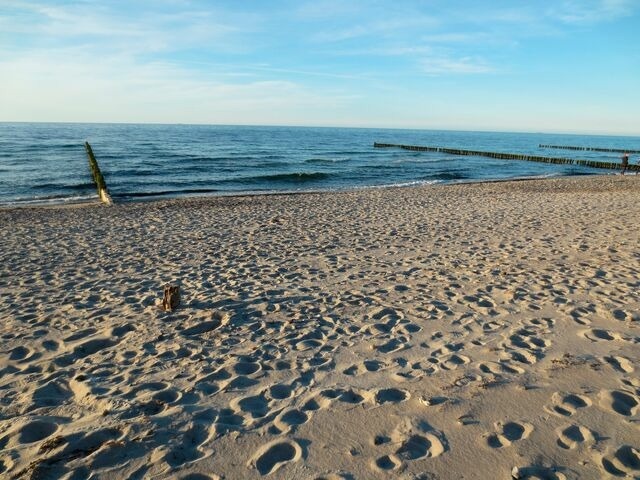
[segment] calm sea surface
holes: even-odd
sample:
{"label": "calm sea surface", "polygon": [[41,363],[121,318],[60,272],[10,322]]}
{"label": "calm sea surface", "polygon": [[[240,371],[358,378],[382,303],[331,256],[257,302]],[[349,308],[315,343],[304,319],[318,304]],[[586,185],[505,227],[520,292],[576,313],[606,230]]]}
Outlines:
{"label": "calm sea surface", "polygon": [[[83,144],[85,140],[90,142],[101,167],[111,194],[116,202],[165,197],[317,190],[334,190],[367,187],[517,178],[598,174],[612,172],[571,165],[556,165],[475,157],[462,157],[445,154],[373,148],[374,142],[436,146],[619,162],[619,154],[539,149],[538,144],[573,145],[612,148],[640,149],[640,137],[628,137],[414,130],[178,125],[0,123],[0,205],[26,205],[36,203],[59,203],[96,198]],[[632,155],[632,164],[639,160]]]}

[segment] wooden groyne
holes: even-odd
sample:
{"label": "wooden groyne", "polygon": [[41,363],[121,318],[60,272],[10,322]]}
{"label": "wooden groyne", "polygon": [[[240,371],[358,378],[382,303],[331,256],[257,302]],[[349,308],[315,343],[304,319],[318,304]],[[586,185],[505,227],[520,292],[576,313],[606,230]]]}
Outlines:
{"label": "wooden groyne", "polygon": [[[572,164],[604,169],[621,169],[621,163],[584,160],[578,160],[567,158],[548,157],[531,155],[469,150],[448,148],[444,147],[418,146],[405,145],[381,143],[375,142],[373,147],[380,148],[399,148],[407,150],[416,151],[437,152],[455,155],[472,156],[480,156],[498,159],[530,161],[543,163],[556,164]],[[627,171],[640,171],[640,165],[629,165]]]}
{"label": "wooden groyne", "polygon": [[607,148],[593,147],[573,146],[551,145],[543,144],[539,144],[539,148],[558,149],[570,150],[579,151],[593,151],[602,152],[621,153],[636,154],[640,154],[640,150],[624,149],[617,149]]}
{"label": "wooden groyne", "polygon": [[99,198],[104,204],[109,205],[113,204],[111,197],[108,192],[106,184],[103,176],[93,152],[91,147],[89,143],[85,141],[85,147],[87,154],[90,168],[94,182],[95,182]]}

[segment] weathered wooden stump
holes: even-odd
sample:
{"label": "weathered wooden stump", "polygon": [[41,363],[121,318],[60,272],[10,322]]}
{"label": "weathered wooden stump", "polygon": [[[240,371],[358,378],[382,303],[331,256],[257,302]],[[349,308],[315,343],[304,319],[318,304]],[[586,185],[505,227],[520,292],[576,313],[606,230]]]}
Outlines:
{"label": "weathered wooden stump", "polygon": [[166,284],[164,287],[164,292],[162,304],[162,309],[165,311],[171,311],[175,309],[179,306],[180,302],[180,287],[177,285]]}
{"label": "weathered wooden stump", "polygon": [[96,184],[98,196],[103,203],[107,205],[112,205],[113,203],[112,199],[108,192],[104,177],[100,169],[94,154],[92,148],[88,142],[85,142],[85,148],[88,156],[89,164],[95,184]]}

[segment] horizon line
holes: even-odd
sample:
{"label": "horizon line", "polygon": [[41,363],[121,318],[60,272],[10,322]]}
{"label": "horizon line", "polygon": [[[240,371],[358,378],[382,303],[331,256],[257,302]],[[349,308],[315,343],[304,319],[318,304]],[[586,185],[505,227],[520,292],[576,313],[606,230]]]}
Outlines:
{"label": "horizon line", "polygon": [[105,125],[145,125],[168,126],[200,126],[223,127],[254,128],[314,128],[337,129],[382,130],[444,131],[449,132],[489,133],[512,134],[527,134],[591,136],[615,137],[623,137],[640,138],[640,132],[635,134],[629,133],[607,133],[588,131],[548,131],[516,130],[482,129],[473,128],[469,129],[454,128],[404,127],[374,126],[347,126],[319,124],[315,125],[300,125],[278,124],[210,123],[200,122],[188,123],[182,122],[171,123],[163,122],[138,122],[116,121],[24,121],[0,120],[0,124],[42,124]]}

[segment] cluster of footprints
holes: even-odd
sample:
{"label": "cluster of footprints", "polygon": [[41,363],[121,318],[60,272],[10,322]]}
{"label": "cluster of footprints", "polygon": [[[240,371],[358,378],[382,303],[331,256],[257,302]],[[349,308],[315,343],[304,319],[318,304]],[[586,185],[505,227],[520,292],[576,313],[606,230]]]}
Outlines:
{"label": "cluster of footprints", "polygon": [[[640,451],[629,445],[622,445],[614,449],[608,448],[606,453],[600,456],[599,463],[603,470],[608,474],[614,477],[631,478],[640,478]],[[606,411],[626,417],[633,417],[638,411],[640,404],[640,399],[633,392],[618,390],[603,390],[598,394],[600,407]],[[581,411],[593,405],[592,399],[583,394],[556,392],[552,396],[550,405],[545,406],[546,411],[560,417],[571,418],[578,416]],[[590,447],[599,441],[597,433],[578,423],[568,423],[556,429],[557,439],[557,444],[561,449],[572,450],[582,446]],[[562,478],[558,473],[555,478]],[[526,478],[524,477],[514,476],[514,478]]]}

